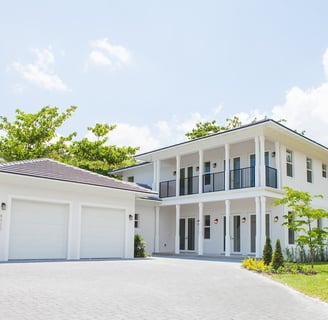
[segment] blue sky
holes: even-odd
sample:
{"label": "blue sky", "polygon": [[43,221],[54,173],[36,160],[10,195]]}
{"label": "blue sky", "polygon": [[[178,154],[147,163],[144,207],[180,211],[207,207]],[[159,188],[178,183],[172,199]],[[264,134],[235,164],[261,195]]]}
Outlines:
{"label": "blue sky", "polygon": [[306,131],[306,135],[328,146],[328,135],[324,133],[328,125],[328,0],[301,1],[291,0],[261,1],[253,0],[219,1],[149,0],[91,1],[22,1],[11,0],[2,3],[0,13],[0,32],[1,40],[0,79],[1,115],[13,119],[15,110],[19,108],[26,112],[36,112],[46,105],[56,106],[63,110],[73,104],[79,108],[61,129],[62,135],[76,130],[81,138],[87,134],[87,127],[99,122],[117,124],[117,129],[110,134],[110,142],[119,145],[139,145],[143,151],[185,140],[184,133],[190,130],[197,121],[215,120],[223,124],[228,116],[238,115],[245,123],[256,117],[260,119],[265,116],[276,119],[286,118],[289,128]]}

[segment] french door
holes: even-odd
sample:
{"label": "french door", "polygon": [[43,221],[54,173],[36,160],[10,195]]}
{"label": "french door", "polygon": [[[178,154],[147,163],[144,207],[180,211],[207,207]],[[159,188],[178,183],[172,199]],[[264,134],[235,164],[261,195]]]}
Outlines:
{"label": "french door", "polygon": [[195,218],[180,218],[180,250],[185,251],[194,251],[195,249]]}

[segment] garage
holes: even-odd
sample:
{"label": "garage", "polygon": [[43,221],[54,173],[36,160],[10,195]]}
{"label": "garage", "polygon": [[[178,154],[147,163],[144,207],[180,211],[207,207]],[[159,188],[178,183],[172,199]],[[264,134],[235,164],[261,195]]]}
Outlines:
{"label": "garage", "polygon": [[12,207],[10,223],[9,252],[8,259],[66,259],[67,255],[67,241],[69,208],[68,204],[23,200],[15,198],[12,202]]}
{"label": "garage", "polygon": [[80,258],[124,258],[125,231],[125,211],[119,209],[95,207],[83,207],[81,214],[81,231],[80,254]]}

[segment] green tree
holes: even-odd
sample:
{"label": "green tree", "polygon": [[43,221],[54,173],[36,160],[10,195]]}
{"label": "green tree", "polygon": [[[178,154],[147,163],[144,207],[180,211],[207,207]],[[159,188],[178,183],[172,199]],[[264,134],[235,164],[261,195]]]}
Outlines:
{"label": "green tree", "polygon": [[272,252],[273,252],[270,238],[268,236],[266,239],[265,245],[263,251],[263,260],[265,265],[269,265],[271,263],[272,259]]}
{"label": "green tree", "polygon": [[280,240],[278,239],[276,240],[275,249],[272,258],[272,267],[274,270],[278,270],[278,268],[283,266],[284,264],[284,260],[281,247]]}
{"label": "green tree", "polygon": [[128,146],[119,147],[114,145],[108,145],[108,134],[117,127],[116,125],[102,124],[97,123],[94,127],[88,127],[88,131],[92,133],[95,139],[91,140],[88,138],[84,138],[78,141],[73,141],[69,147],[67,155],[62,160],[67,163],[84,169],[96,172],[100,174],[107,175],[108,171],[135,163],[134,155],[139,148],[135,148]]}
{"label": "green tree", "polygon": [[77,107],[72,106],[60,113],[57,107],[52,107],[46,106],[38,112],[34,114],[24,112],[19,109],[16,110],[16,117],[15,121],[11,122],[5,117],[0,116],[0,130],[2,134],[0,136],[0,156],[6,161],[12,161],[32,159],[44,157],[59,159],[66,151],[67,143],[71,141],[76,134],[75,131],[66,137],[56,135],[56,130],[70,117]]}
{"label": "green tree", "polygon": [[324,218],[328,218],[328,211],[318,208],[313,208],[311,205],[313,198],[322,198],[322,195],[315,195],[313,196],[307,192],[295,190],[289,187],[284,187],[285,191],[285,197],[274,201],[275,205],[287,205],[288,209],[288,214],[284,215],[285,221],[283,224],[297,233],[296,243],[303,248],[307,246],[309,250],[312,268],[314,264],[316,250],[321,249],[328,239],[328,228],[318,228],[318,221]]}
{"label": "green tree", "polygon": [[[216,120],[204,122],[200,122],[196,123],[196,127],[191,130],[192,131],[185,134],[188,139],[191,140],[203,137],[212,134],[240,127],[242,123],[238,116],[234,116],[233,118],[227,118],[226,121],[226,125],[222,126],[218,124]],[[254,118],[253,122],[257,120]]]}

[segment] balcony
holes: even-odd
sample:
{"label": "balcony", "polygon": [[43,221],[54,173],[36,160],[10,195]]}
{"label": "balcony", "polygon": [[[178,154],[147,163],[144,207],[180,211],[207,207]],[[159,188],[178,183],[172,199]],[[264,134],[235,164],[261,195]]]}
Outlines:
{"label": "balcony", "polygon": [[[255,167],[248,167],[229,171],[229,186],[230,190],[247,188],[251,188],[255,187]],[[206,173],[202,175],[202,193],[225,191],[225,171],[212,173]],[[179,187],[180,187],[179,194],[180,196],[198,194],[199,192],[199,175],[187,178],[181,179]],[[165,181],[160,182],[160,187],[159,194],[160,198],[175,197],[176,195],[176,180]],[[277,188],[277,169],[266,166],[265,171],[266,176],[265,181],[266,186],[274,188]]]}

